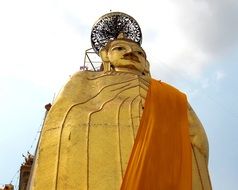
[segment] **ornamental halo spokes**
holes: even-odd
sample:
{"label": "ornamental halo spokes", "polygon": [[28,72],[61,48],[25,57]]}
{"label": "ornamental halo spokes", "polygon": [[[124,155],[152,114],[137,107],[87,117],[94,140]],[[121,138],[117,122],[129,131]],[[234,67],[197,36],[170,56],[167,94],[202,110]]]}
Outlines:
{"label": "ornamental halo spokes", "polygon": [[132,17],[124,13],[120,12],[111,12],[107,14],[106,14],[99,18],[97,22],[93,25],[91,33],[91,41],[92,47],[97,54],[98,54],[100,49],[103,47],[105,47],[108,42],[117,38],[120,33],[123,33],[124,37],[133,41],[140,44],[142,43],[142,33],[139,25],[136,20]]}

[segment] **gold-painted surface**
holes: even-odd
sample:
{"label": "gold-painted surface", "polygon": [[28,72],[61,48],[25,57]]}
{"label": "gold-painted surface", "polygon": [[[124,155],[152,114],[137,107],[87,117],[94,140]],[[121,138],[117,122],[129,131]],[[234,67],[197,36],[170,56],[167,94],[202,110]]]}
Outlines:
{"label": "gold-painted surface", "polygon": [[213,188],[212,187],[209,175],[208,166],[209,150],[207,137],[204,129],[200,121],[190,105],[188,105],[188,111],[189,129],[190,137],[192,145],[192,171],[193,175],[192,178],[193,190],[210,190]]}
{"label": "gold-painted surface", "polygon": [[[149,65],[144,50],[135,43],[124,41],[120,39],[113,42],[107,47],[100,52],[104,67],[103,72],[91,72],[89,71],[79,72],[72,76],[55,101],[48,114],[42,131],[32,173],[32,177],[28,189],[37,190],[47,189],[52,190],[78,189],[89,190],[116,190],[120,189],[120,185],[126,168],[143,111],[144,103],[150,80]],[[193,169],[192,173],[194,190],[207,190],[211,189],[211,185],[207,168],[208,158],[208,144],[206,135],[200,122],[192,108],[188,105],[189,130],[193,149]]]}
{"label": "gold-painted surface", "polygon": [[110,42],[105,46],[107,47],[102,48],[99,53],[101,58],[103,62],[104,72],[107,72],[113,70],[118,71],[129,72],[137,74],[142,74],[143,72],[143,75],[150,76],[149,66],[150,67],[148,60],[146,58],[146,54],[142,47],[141,47],[136,43],[129,40],[129,41],[125,39],[117,39]]}
{"label": "gold-painted surface", "polygon": [[36,161],[34,175],[32,178],[32,189],[118,189],[120,185],[129,157],[131,151],[142,113],[142,108],[149,84],[149,78],[144,76],[140,76],[129,73],[116,72],[108,73],[80,72],[74,75],[62,91],[49,112],[43,129],[42,136]]}
{"label": "gold-painted surface", "polygon": [[[144,102],[149,83],[149,78],[128,73],[113,72],[109,73],[79,72],[73,76],[64,88],[49,112],[43,130],[36,161],[34,174],[32,178],[32,185],[31,189],[92,189],[119,189],[127,164],[142,114]],[[211,189],[207,169],[207,159],[199,148],[194,148],[193,163],[193,189],[197,190],[202,189]],[[193,112],[189,107],[190,127],[202,127]],[[202,135],[203,143],[207,144],[207,140],[204,132]],[[193,134],[190,139],[194,138]],[[198,146],[202,143],[199,141]],[[195,141],[194,147],[197,146]]]}

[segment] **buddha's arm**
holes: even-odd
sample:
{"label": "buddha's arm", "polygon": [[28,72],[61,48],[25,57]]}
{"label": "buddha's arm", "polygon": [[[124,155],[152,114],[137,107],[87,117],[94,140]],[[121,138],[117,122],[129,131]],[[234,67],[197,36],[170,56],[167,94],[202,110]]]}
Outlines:
{"label": "buddha's arm", "polygon": [[209,149],[208,144],[208,140],[204,129],[201,122],[200,121],[190,105],[188,103],[188,112],[189,128],[190,140],[191,138],[192,145],[196,147],[205,158],[205,159],[208,164]]}

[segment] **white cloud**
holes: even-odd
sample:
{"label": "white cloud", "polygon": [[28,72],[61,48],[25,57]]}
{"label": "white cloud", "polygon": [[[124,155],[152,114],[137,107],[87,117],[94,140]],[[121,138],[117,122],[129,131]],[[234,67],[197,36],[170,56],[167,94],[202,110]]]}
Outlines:
{"label": "white cloud", "polygon": [[13,2],[9,2],[9,4],[5,4],[8,8],[1,6],[0,14],[2,16],[0,21],[2,28],[0,32],[0,38],[1,42],[0,46],[1,58],[0,56],[1,67],[0,72],[2,77],[30,79],[37,85],[41,85],[49,87],[59,86],[62,79],[66,79],[69,75],[78,70],[82,63],[84,51],[87,47],[85,47],[85,39],[81,38],[79,34],[65,20],[64,15],[53,5],[44,2],[40,3],[23,1],[24,2],[14,4]]}
{"label": "white cloud", "polygon": [[126,12],[135,18],[139,23],[142,29],[143,35],[143,41],[142,45],[147,53],[151,64],[152,72],[158,75],[158,66],[170,68],[177,73],[198,79],[202,74],[203,69],[214,57],[212,47],[216,41],[215,48],[222,49],[225,42],[229,43],[230,36],[226,36],[224,40],[218,40],[222,33],[216,29],[225,29],[222,31],[229,31],[230,21],[226,26],[222,18],[220,23],[216,16],[222,17],[222,11],[221,6],[225,7],[224,11],[225,17],[234,20],[234,8],[229,15],[227,10],[234,4],[231,0],[226,4],[219,2],[216,4],[206,1],[202,1],[184,0],[179,4],[173,0],[169,1],[123,1],[113,4],[108,0],[97,2],[92,2],[86,1],[83,6],[81,1],[47,1],[35,2],[26,0],[21,2],[15,1],[7,1],[1,2],[0,15],[0,22],[2,29],[0,32],[1,70],[0,72],[2,76],[28,78],[37,84],[52,87],[58,85],[63,82],[62,78],[66,79],[69,75],[78,70],[83,63],[84,51],[90,47],[90,37],[91,27],[98,18],[111,10]]}
{"label": "white cloud", "polygon": [[212,1],[206,0],[197,1],[195,0],[187,0],[177,1],[171,0],[177,4],[179,10],[179,14],[178,14],[181,27],[188,39],[194,43],[205,52],[214,56],[219,56],[228,52],[232,47],[237,46],[238,40],[237,34],[238,32],[238,24],[237,26],[238,18],[237,14],[238,8],[238,1],[230,0],[225,1],[223,0]]}

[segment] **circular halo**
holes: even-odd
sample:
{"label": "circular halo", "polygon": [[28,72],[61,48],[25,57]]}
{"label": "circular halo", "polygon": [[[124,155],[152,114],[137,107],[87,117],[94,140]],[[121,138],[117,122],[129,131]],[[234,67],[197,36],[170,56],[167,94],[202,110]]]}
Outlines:
{"label": "circular halo", "polygon": [[133,41],[139,44],[143,43],[142,42],[142,33],[139,25],[136,20],[132,17],[124,13],[120,12],[113,12],[106,14],[99,18],[97,22],[93,25],[91,33],[91,41],[92,47],[97,54],[98,54],[100,49],[103,47],[105,47],[108,42],[117,38],[120,33],[123,33],[124,37]]}

